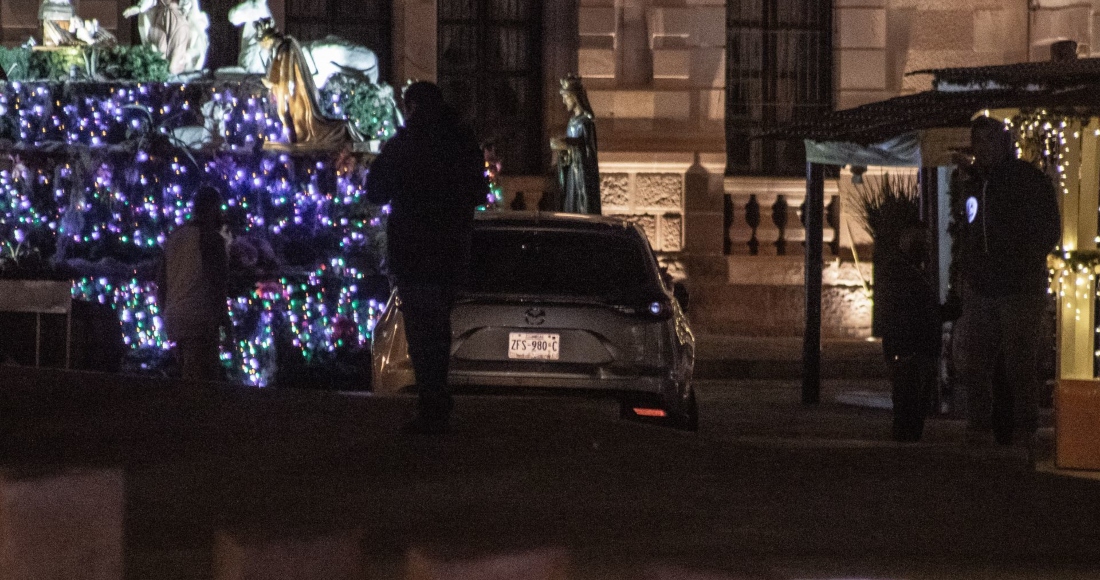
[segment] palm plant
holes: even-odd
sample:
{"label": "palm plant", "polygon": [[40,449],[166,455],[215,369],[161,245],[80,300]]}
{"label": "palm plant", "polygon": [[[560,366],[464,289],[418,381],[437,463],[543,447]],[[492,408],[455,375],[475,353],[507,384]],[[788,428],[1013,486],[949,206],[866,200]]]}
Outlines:
{"label": "palm plant", "polygon": [[855,219],[871,237],[874,243],[873,261],[874,283],[872,314],[872,335],[881,337],[890,322],[884,320],[883,304],[896,303],[897,296],[890,296],[900,290],[896,282],[897,265],[903,261],[903,238],[907,232],[921,227],[918,184],[914,176],[896,176],[885,172],[877,182],[871,183],[865,182],[856,187],[854,196]]}
{"label": "palm plant", "polygon": [[855,219],[871,237],[875,245],[875,253],[895,251],[899,248],[902,232],[921,225],[919,201],[919,189],[915,176],[896,176],[887,172],[875,183],[864,182],[856,187],[854,195]]}

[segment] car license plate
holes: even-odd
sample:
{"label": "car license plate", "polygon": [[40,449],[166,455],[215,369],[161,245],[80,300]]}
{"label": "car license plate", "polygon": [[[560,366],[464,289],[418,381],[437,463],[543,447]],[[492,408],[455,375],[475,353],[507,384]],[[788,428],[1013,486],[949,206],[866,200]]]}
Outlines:
{"label": "car license plate", "polygon": [[514,332],[509,334],[508,359],[541,360],[559,360],[560,354],[560,335],[555,333],[522,333]]}

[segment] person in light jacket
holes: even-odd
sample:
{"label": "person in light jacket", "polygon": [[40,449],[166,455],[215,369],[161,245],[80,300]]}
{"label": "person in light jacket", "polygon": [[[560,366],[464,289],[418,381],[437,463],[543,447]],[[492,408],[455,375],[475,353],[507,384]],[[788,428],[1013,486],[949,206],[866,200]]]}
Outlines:
{"label": "person in light jacket", "polygon": [[191,220],[168,235],[158,281],[158,299],[169,340],[176,342],[176,351],[183,378],[193,380],[224,380],[224,371],[220,362],[219,347],[221,331],[230,332],[227,297],[228,262],[225,241],[220,232],[223,220],[221,193],[212,187],[204,186],[196,193]]}

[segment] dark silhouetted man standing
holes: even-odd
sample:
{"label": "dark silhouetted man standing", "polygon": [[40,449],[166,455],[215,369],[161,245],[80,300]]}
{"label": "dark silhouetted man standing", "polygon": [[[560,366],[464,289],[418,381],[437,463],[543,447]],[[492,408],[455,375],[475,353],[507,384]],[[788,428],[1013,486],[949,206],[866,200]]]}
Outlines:
{"label": "dark silhouetted man standing", "polygon": [[[962,315],[957,324],[953,344],[958,379],[966,393],[969,430],[976,435],[992,430],[997,442],[1007,446],[1016,438],[1025,438],[1030,445],[1037,426],[1038,388],[1037,362],[1041,319],[1048,291],[1047,255],[1054,249],[1060,237],[1060,221],[1054,188],[1049,177],[1028,163],[1015,158],[1013,137],[1002,122],[988,117],[979,117],[972,123],[971,140],[975,161],[963,195],[966,202],[956,218],[959,228],[958,270],[962,283]],[[999,361],[1004,372],[996,373]]]}
{"label": "dark silhouetted man standing", "polygon": [[472,222],[476,206],[485,202],[488,192],[483,153],[469,128],[459,122],[453,110],[445,104],[440,89],[430,82],[415,82],[405,89],[403,99],[407,122],[385,146],[370,168],[366,194],[371,203],[392,205],[387,224],[388,269],[396,285],[419,396],[418,417],[403,427],[409,433],[446,433],[453,404],[447,385],[451,338],[450,315],[456,292],[465,281],[470,259]]}

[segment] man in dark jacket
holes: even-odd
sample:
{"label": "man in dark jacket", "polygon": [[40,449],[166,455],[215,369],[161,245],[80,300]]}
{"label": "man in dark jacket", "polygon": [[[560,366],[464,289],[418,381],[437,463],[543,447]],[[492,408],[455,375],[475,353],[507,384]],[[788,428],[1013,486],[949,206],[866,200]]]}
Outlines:
{"label": "man in dark jacket", "polygon": [[388,270],[396,285],[419,396],[418,417],[404,427],[408,433],[440,433],[448,430],[452,401],[447,385],[451,338],[450,315],[457,289],[464,283],[470,259],[472,222],[476,206],[485,202],[489,191],[485,175],[484,156],[470,129],[459,122],[453,110],[444,103],[440,89],[430,82],[416,82],[406,88],[403,97],[407,123],[385,145],[380,155],[371,163],[366,194],[370,203],[391,205],[387,226]]}
{"label": "man in dark jacket", "polygon": [[882,345],[892,388],[893,418],[893,436],[896,441],[915,442],[920,440],[936,383],[936,363],[941,347],[941,323],[939,296],[928,275],[928,229],[917,222],[900,232],[893,245],[893,236],[876,237],[875,296],[877,315],[882,314]]}
{"label": "man in dark jacket", "polygon": [[[972,176],[964,193],[965,205],[957,219],[959,223],[959,274],[961,279],[962,315],[957,324],[953,343],[958,379],[967,394],[968,428],[977,435],[992,430],[998,443],[1008,445],[1021,436],[1030,444],[1037,426],[1038,388],[1037,359],[1040,346],[1039,331],[1048,293],[1047,255],[1054,249],[1060,238],[1060,222],[1056,195],[1049,177],[1028,163],[1015,158],[1013,138],[1001,121],[981,116],[972,124],[971,139],[975,160]],[[1003,372],[996,373],[999,362]]]}

